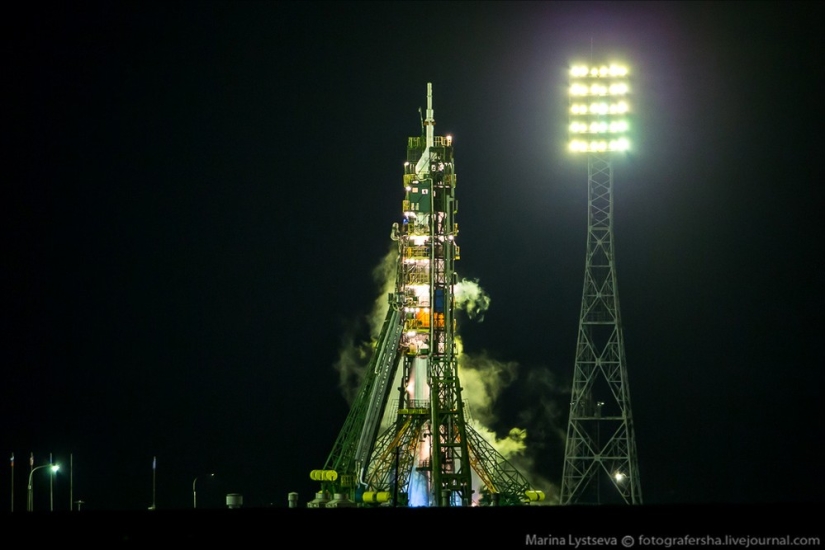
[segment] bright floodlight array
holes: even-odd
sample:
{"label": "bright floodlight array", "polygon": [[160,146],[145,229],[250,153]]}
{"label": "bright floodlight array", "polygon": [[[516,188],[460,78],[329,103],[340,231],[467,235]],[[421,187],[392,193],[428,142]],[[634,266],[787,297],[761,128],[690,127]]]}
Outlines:
{"label": "bright floodlight array", "polygon": [[624,151],[629,149],[627,114],[629,110],[627,95],[629,91],[627,79],[627,69],[621,66],[612,65],[596,67],[573,66],[570,73],[570,105],[569,148],[571,152],[578,153]]}

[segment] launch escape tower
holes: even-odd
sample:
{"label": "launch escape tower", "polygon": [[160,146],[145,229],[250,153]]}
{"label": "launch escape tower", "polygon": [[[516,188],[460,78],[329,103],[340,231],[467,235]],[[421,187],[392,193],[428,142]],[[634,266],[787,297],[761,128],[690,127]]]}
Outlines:
{"label": "launch escape tower", "polygon": [[627,69],[613,65],[608,67],[573,67],[571,71],[570,104],[570,151],[576,153],[586,153],[588,163],[588,223],[585,271],[560,499],[560,504],[642,504],[634,431],[616,277],[613,232],[613,170],[612,155],[628,149],[627,130]]}
{"label": "launch escape tower", "polygon": [[[520,505],[545,498],[543,492],[532,490],[526,479],[472,427],[467,414],[458,375],[458,355],[456,337],[455,262],[460,256],[455,239],[459,229],[454,219],[457,208],[453,149],[451,136],[434,136],[432,85],[428,83],[426,116],[422,121],[422,136],[408,138],[403,180],[402,222],[393,224],[391,237],[397,244],[395,292],[389,294],[387,313],[358,393],[323,469],[311,471],[310,477],[322,488],[308,507],[371,506],[421,506]],[[398,399],[390,400],[394,390]]]}

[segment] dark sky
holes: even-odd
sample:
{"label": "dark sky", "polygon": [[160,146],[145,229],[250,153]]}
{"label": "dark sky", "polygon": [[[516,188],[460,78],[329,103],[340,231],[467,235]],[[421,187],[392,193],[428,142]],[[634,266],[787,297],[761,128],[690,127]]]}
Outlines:
{"label": "dark sky", "polygon": [[[390,226],[399,219],[406,139],[419,133],[418,107],[426,107],[426,84],[432,81],[437,134],[455,136],[461,277],[476,281],[491,300],[482,320],[460,320],[466,357],[488,366],[490,427],[502,438],[514,427],[527,430],[522,462],[536,478],[558,484],[583,280],[587,215],[587,162],[566,152],[568,69],[574,63],[619,61],[632,67],[633,150],[614,164],[616,259],[642,490],[647,504],[823,501],[823,414],[822,172],[814,124],[821,120],[821,36],[814,29],[815,3],[668,2],[201,2],[33,3],[4,20],[3,139],[3,323],[0,450],[16,457],[14,507],[23,510],[30,451],[38,464],[72,459],[73,496],[90,509],[144,509],[153,502],[152,458],[157,456],[156,501],[159,508],[189,508],[196,476],[200,507],[222,507],[227,493],[242,493],[248,506],[285,506],[292,490],[306,503],[317,489],[308,472],[322,467],[348,411],[335,365],[346,346],[369,338],[368,317],[384,290],[372,275],[390,248]],[[69,506],[69,468],[56,477],[55,508]],[[35,471],[36,508],[48,507],[48,474]],[[7,469],[0,482],[8,507],[11,476]]]}

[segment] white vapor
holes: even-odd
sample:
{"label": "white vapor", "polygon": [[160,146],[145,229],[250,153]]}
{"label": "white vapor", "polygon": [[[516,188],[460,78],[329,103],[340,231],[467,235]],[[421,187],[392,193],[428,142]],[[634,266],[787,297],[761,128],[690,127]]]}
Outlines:
{"label": "white vapor", "polygon": [[[462,389],[462,396],[467,406],[467,421],[491,446],[526,478],[535,489],[544,491],[547,499],[544,504],[558,503],[558,490],[555,484],[536,472],[535,458],[540,455],[546,461],[548,443],[556,445],[559,437],[563,444],[565,433],[559,426],[561,415],[555,399],[563,395],[547,369],[525,369],[516,362],[496,360],[486,351],[477,354],[465,353],[460,335],[456,334],[458,374]],[[335,369],[339,372],[341,390],[351,405],[358,393],[365,370],[371,358],[389,306],[388,295],[395,292],[398,253],[394,242],[389,251],[373,271],[373,277],[380,291],[369,314],[364,319],[369,327],[369,341],[364,341],[364,334],[353,324],[343,339]],[[454,294],[456,308],[465,312],[470,320],[481,323],[491,303],[490,297],[477,281],[465,279],[455,285]],[[495,427],[501,423],[496,412],[496,403],[502,392],[517,381],[526,388],[517,417],[521,426],[513,426],[503,432]]]}
{"label": "white vapor", "polygon": [[486,312],[490,305],[490,296],[478,285],[478,280],[472,280],[464,279],[455,286],[454,294],[457,308],[466,311],[469,318],[482,322],[484,312]]}
{"label": "white vapor", "polygon": [[395,273],[397,261],[397,250],[394,243],[379,265],[373,269],[373,279],[382,290],[374,303],[371,311],[366,319],[369,327],[370,341],[360,341],[356,323],[350,326],[343,336],[339,354],[339,358],[333,367],[339,372],[339,386],[348,403],[352,404],[359,391],[365,370],[372,356],[375,344],[379,335],[389,306],[388,294],[395,291]]}

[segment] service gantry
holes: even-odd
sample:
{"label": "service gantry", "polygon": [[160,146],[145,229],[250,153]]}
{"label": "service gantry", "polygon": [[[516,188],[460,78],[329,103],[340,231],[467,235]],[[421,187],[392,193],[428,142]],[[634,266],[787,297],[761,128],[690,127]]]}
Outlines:
{"label": "service gantry", "polygon": [[[356,398],[323,469],[311,471],[311,479],[320,482],[320,490],[308,507],[373,506],[453,506],[526,504],[544,499],[544,492],[531,489],[529,482],[469,424],[458,374],[458,351],[456,337],[455,263],[458,258],[455,187],[456,183],[452,137],[435,135],[431,83],[427,84],[427,112],[422,121],[422,135],[409,138],[403,177],[404,192],[401,221],[393,224],[391,238],[397,243],[395,292],[389,294],[387,313]],[[395,389],[397,400],[389,399]]]}

